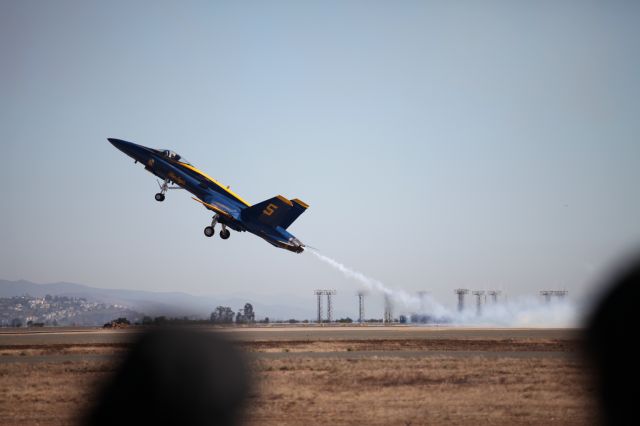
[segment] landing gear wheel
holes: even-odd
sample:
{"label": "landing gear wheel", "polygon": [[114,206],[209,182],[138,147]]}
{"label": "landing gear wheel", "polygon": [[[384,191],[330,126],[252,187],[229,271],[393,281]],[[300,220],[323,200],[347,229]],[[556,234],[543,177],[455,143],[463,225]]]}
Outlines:
{"label": "landing gear wheel", "polygon": [[212,237],[214,234],[214,228],[210,226],[208,226],[204,228],[204,232],[205,236],[210,237]]}
{"label": "landing gear wheel", "polygon": [[230,236],[230,231],[226,229],[225,229],[221,231],[219,235],[224,240],[228,239]]}
{"label": "landing gear wheel", "polygon": [[159,202],[161,202],[165,200],[165,195],[161,193],[156,193],[155,196],[155,200]]}

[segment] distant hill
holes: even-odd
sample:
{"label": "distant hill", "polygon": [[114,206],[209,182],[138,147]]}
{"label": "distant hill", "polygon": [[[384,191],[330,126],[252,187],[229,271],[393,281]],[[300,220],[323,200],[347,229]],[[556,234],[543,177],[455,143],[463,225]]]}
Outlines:
{"label": "distant hill", "polygon": [[121,305],[112,305],[99,302],[88,301],[84,298],[78,298],[66,296],[47,295],[43,297],[24,295],[9,297],[0,297],[0,326],[16,326],[33,324],[48,325],[64,325],[100,326],[117,318],[126,318],[133,322],[141,322],[144,315]]}
{"label": "distant hill", "polygon": [[310,317],[308,310],[301,309],[295,306],[264,304],[257,300],[248,300],[240,298],[218,298],[207,296],[196,296],[181,292],[156,292],[121,289],[103,289],[80,284],[63,282],[44,284],[39,284],[23,280],[16,281],[0,280],[0,297],[10,297],[28,295],[38,297],[43,297],[48,294],[52,295],[84,298],[90,301],[111,304],[124,305],[136,311],[153,316],[163,315],[176,317],[181,316],[196,316],[208,317],[217,305],[229,306],[235,311],[248,302],[252,304],[258,318],[266,317],[284,319],[292,318],[303,319]]}
{"label": "distant hill", "polygon": [[216,306],[210,307],[208,302],[201,298],[179,292],[169,293],[138,291],[122,289],[105,289],[92,287],[80,284],[62,282],[46,284],[38,284],[23,280],[17,281],[0,280],[0,297],[9,297],[27,294],[38,297],[43,297],[48,294],[62,296],[87,298],[87,300],[111,304],[119,304],[128,306],[133,309],[153,315],[189,315],[204,310],[203,312],[212,311]]}

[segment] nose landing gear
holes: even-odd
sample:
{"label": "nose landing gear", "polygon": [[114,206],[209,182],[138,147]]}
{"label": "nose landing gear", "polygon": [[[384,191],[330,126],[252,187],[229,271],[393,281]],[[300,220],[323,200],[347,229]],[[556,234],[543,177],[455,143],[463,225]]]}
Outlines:
{"label": "nose landing gear", "polygon": [[155,194],[155,200],[159,202],[161,202],[165,200],[165,193],[169,188],[168,184],[169,182],[168,178],[167,180],[166,178],[162,184],[158,183],[160,187],[160,192]]}
{"label": "nose landing gear", "polygon": [[158,181],[158,184],[160,188],[160,192],[155,194],[155,200],[159,202],[161,202],[165,200],[165,193],[170,189],[182,189],[182,188],[178,186],[174,186],[170,187],[169,184],[171,182],[169,179],[165,179],[162,184]]}

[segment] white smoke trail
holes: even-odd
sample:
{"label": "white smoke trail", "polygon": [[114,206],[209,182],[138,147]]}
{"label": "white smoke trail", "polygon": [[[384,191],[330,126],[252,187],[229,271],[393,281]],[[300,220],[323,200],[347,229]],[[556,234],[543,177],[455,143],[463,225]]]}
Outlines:
{"label": "white smoke trail", "polygon": [[392,290],[381,282],[367,276],[360,272],[348,267],[341,263],[318,252],[317,250],[307,247],[305,250],[310,252],[322,261],[328,264],[341,272],[347,277],[355,280],[362,284],[367,291],[377,291],[382,293],[389,297],[395,304],[399,304],[401,308],[410,309],[415,309],[420,303],[420,299],[403,291]]}
{"label": "white smoke trail", "polygon": [[576,304],[566,300],[559,300],[546,303],[539,298],[528,296],[522,296],[503,303],[490,303],[483,306],[481,317],[466,318],[468,323],[472,323],[512,327],[577,327],[580,323],[579,309]]}
{"label": "white smoke trail", "polygon": [[475,303],[468,303],[466,309],[461,312],[448,308],[436,300],[429,294],[424,294],[421,299],[402,290],[393,290],[381,282],[365,275],[307,246],[306,251],[310,252],[320,260],[338,270],[347,277],[360,283],[368,291],[379,292],[390,298],[396,308],[407,313],[418,313],[427,315],[437,321],[441,321],[456,325],[490,326],[507,327],[574,327],[579,325],[579,319],[578,310],[574,304],[564,300],[545,303],[538,298],[530,297],[510,298],[508,302],[496,303],[483,303],[481,316],[477,314]]}

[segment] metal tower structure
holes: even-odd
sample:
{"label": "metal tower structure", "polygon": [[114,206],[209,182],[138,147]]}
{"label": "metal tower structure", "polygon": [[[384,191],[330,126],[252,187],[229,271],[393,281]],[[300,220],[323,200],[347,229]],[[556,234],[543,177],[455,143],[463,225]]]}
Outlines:
{"label": "metal tower structure", "polygon": [[458,295],[458,311],[460,312],[464,310],[464,296],[469,293],[469,289],[457,289],[453,291]]}
{"label": "metal tower structure", "polygon": [[322,322],[322,296],[326,295],[327,299],[327,322],[331,323],[333,320],[332,295],[336,295],[336,290],[328,289],[324,289],[322,290],[315,290],[314,293],[317,297],[317,308],[318,310],[317,321],[320,325]]}
{"label": "metal tower structure", "polygon": [[327,302],[327,317],[328,323],[332,323],[333,321],[333,316],[332,299],[332,295],[336,295],[336,290],[326,290]]}
{"label": "metal tower structure", "polygon": [[482,305],[484,300],[485,291],[481,290],[477,290],[472,292],[472,294],[476,296],[476,315],[481,317],[482,313]]}
{"label": "metal tower structure", "polygon": [[359,293],[358,291],[359,308],[359,312],[358,321],[360,324],[364,323],[364,315],[365,317],[364,308],[364,299],[365,293],[361,291]]}
{"label": "metal tower structure", "polygon": [[317,323],[320,324],[322,323],[322,300],[323,290],[315,290],[314,293],[317,297]]}
{"label": "metal tower structure", "polygon": [[568,291],[564,290],[542,290],[539,294],[545,297],[545,302],[550,304],[552,296],[555,296],[562,300],[564,299],[564,298],[568,293]]}
{"label": "metal tower structure", "polygon": [[389,295],[385,294],[384,299],[384,313],[383,322],[387,324],[393,323],[392,303],[390,298]]}
{"label": "metal tower structure", "polygon": [[489,292],[488,290],[488,295],[491,296],[492,303],[495,304],[497,303],[498,299],[498,297],[501,293],[501,291],[497,290],[490,290]]}

